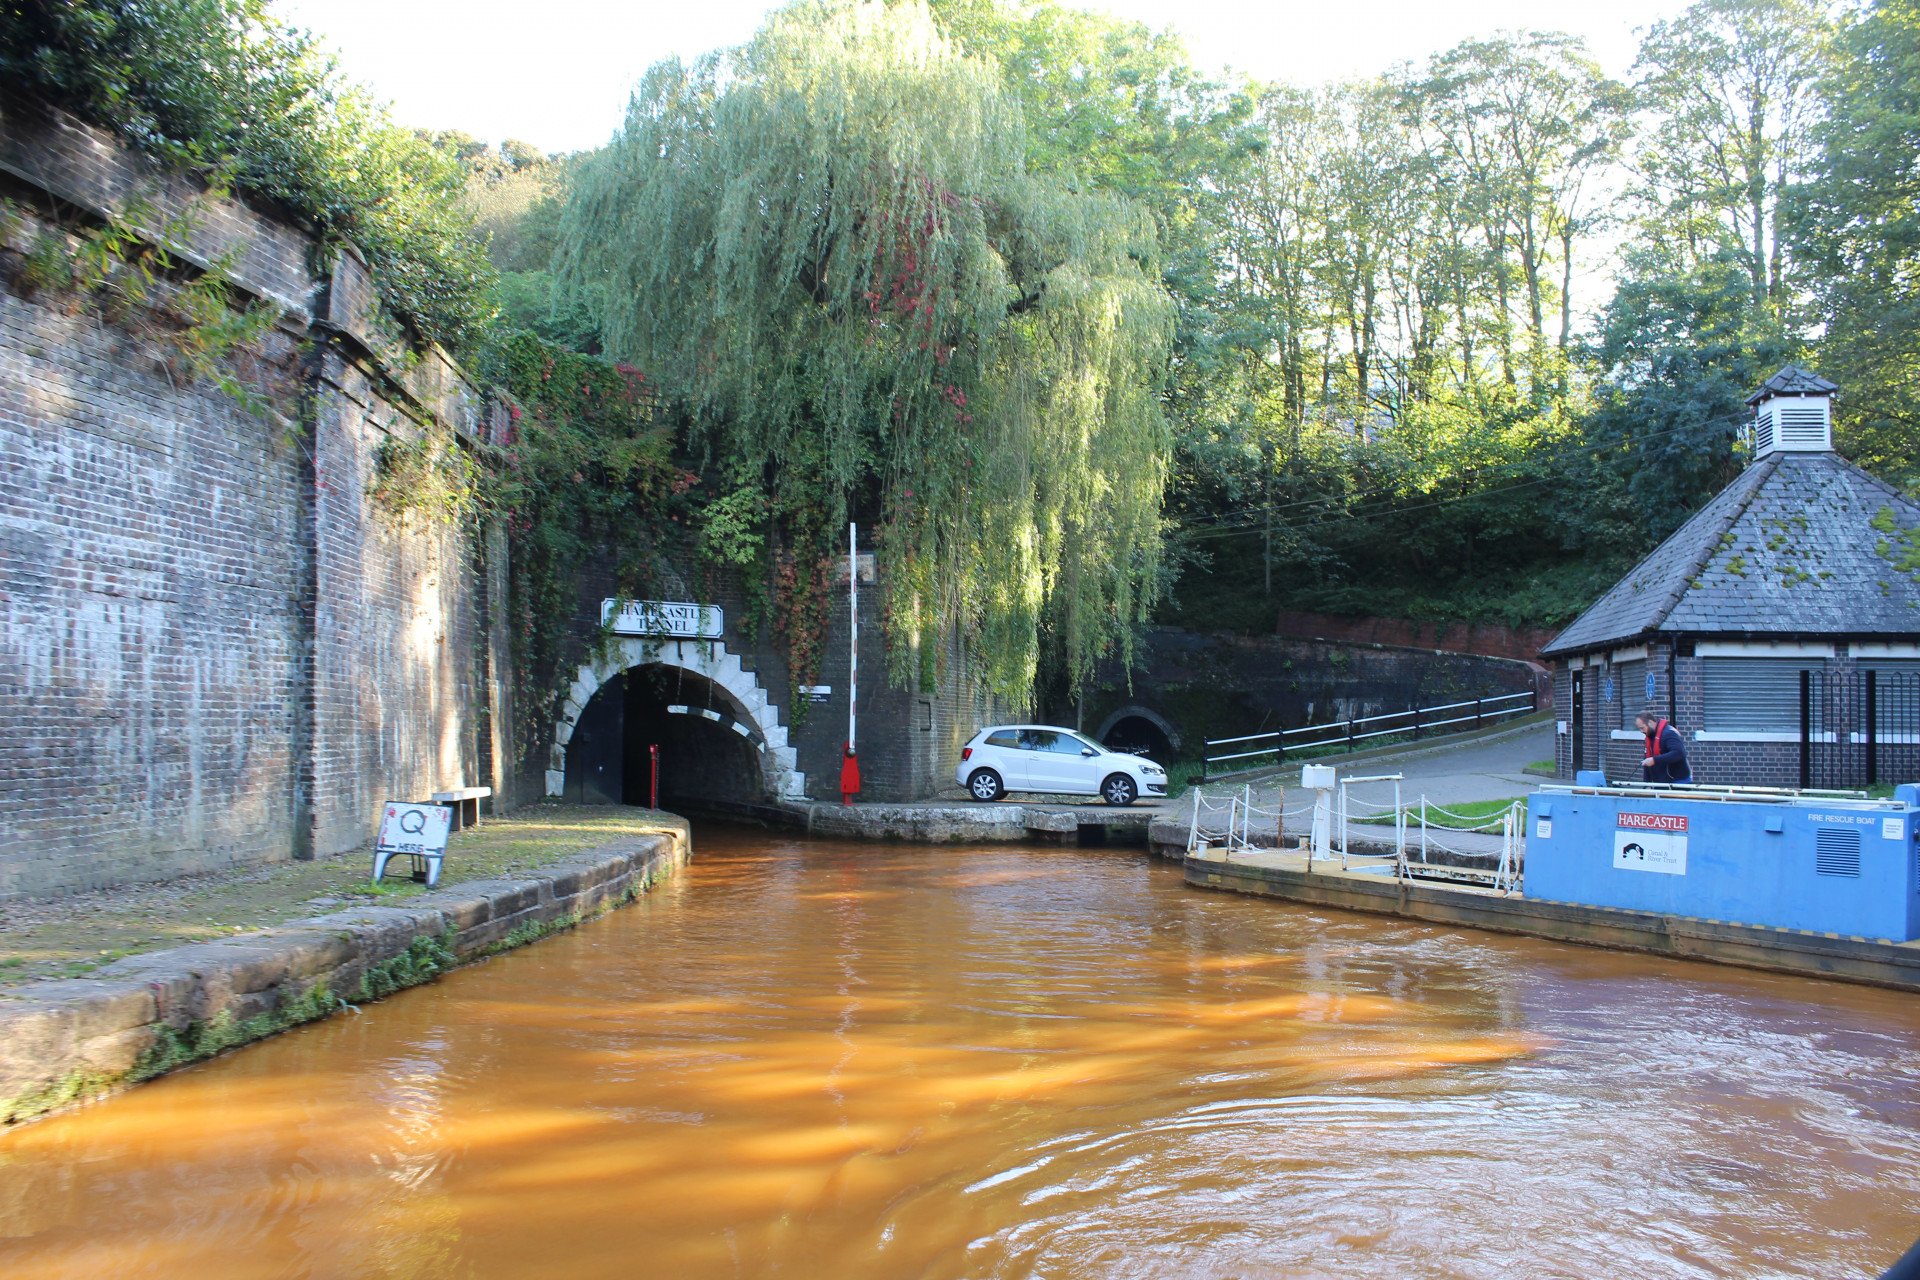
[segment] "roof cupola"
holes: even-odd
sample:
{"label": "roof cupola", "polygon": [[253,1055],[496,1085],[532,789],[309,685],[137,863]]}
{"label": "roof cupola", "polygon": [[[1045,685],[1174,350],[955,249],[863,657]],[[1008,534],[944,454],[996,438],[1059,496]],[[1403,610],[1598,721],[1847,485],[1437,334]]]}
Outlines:
{"label": "roof cupola", "polygon": [[1832,450],[1831,401],[1838,385],[1791,363],[1767,380],[1746,402],[1757,410],[1750,428],[1751,456],[1756,460],[1775,452],[1819,452]]}

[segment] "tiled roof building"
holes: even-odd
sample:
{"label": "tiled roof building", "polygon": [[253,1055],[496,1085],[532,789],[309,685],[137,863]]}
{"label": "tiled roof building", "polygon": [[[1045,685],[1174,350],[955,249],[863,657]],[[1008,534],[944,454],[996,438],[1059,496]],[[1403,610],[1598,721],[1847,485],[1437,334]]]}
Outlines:
{"label": "tiled roof building", "polygon": [[1558,636],[1542,654],[1555,662],[1561,774],[1602,767],[1613,779],[1636,779],[1643,743],[1633,728],[1633,714],[1649,705],[1683,730],[1697,781],[1733,784],[1858,786],[1920,775],[1920,505],[1832,452],[1829,405],[1835,384],[1788,365],[1750,398],[1757,412],[1749,433],[1754,459],[1744,472]]}

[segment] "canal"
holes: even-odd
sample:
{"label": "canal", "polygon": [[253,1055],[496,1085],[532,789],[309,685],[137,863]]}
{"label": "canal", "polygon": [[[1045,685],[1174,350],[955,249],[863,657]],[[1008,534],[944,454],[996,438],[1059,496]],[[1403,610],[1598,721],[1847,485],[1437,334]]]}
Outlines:
{"label": "canal", "polygon": [[635,906],[552,940],[0,1139],[0,1275],[38,1277],[1051,1277],[1844,1277],[1877,1274],[1920,1232],[1920,1003],[1907,995],[1328,912],[1187,889],[1175,869],[1130,850],[912,847],[809,842],[705,826],[684,876]]}

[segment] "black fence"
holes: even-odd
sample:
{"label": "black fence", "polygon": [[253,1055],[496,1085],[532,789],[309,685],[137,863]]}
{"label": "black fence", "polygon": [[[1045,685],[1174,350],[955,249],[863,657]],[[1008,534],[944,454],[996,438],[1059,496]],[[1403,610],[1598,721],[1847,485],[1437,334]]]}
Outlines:
{"label": "black fence", "polygon": [[1472,730],[1533,712],[1535,697],[1532,691],[1457,701],[1451,703],[1221,739],[1207,739],[1203,769],[1211,775],[1219,765],[1230,764],[1235,769],[1255,768],[1280,762],[1289,753],[1321,754],[1338,751],[1354,751],[1379,739],[1418,741],[1428,736]]}
{"label": "black fence", "polygon": [[1857,789],[1881,784],[1920,780],[1920,673],[1868,670],[1845,671],[1803,670],[1799,673],[1799,785],[1814,788]]}

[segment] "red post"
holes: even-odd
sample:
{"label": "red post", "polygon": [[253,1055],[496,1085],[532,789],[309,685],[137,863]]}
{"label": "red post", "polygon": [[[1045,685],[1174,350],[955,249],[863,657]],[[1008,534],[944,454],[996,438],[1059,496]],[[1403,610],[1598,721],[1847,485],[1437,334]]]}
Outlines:
{"label": "red post", "polygon": [[649,748],[651,777],[650,790],[650,808],[658,809],[659,790],[658,786],[659,764],[659,749],[658,744],[650,744]]}
{"label": "red post", "polygon": [[853,797],[861,790],[861,779],[855,751],[852,742],[845,745],[845,756],[842,769],[840,784],[843,797],[843,805],[852,805]]}

